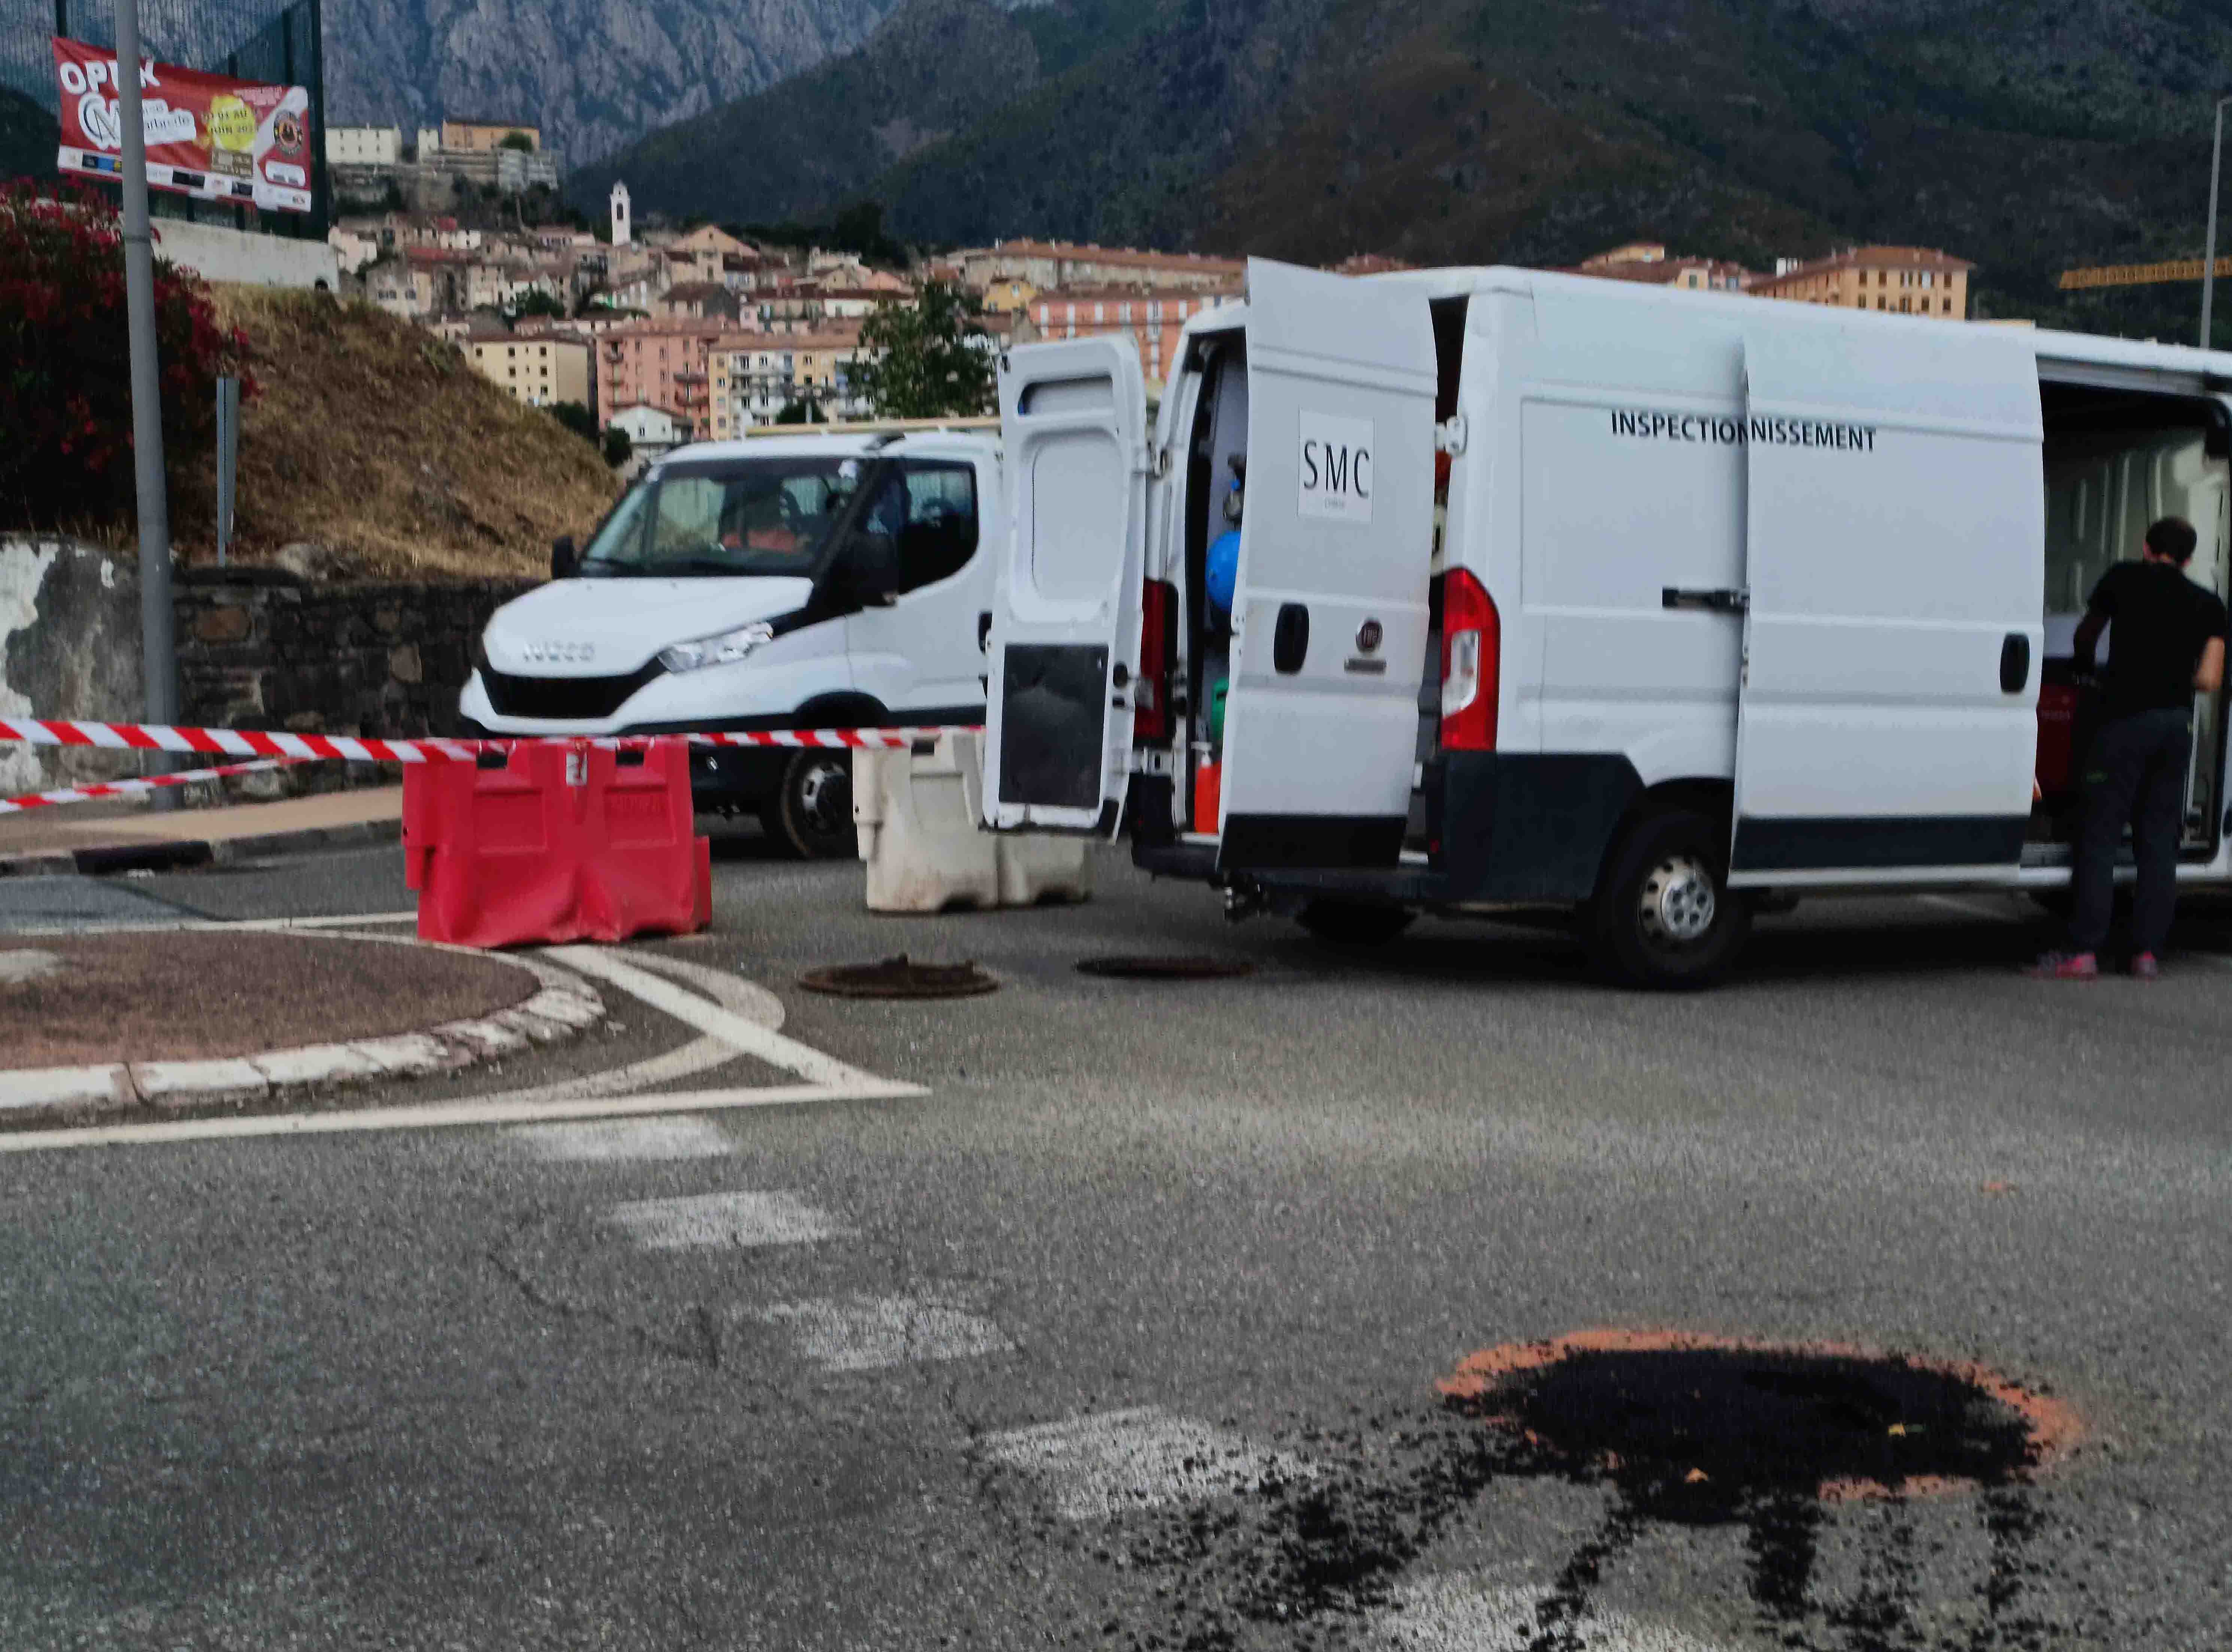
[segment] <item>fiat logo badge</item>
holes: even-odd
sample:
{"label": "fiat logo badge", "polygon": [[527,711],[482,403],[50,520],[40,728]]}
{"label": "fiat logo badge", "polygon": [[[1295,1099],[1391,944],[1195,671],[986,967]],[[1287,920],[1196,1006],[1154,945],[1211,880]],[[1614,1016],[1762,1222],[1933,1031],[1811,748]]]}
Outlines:
{"label": "fiat logo badge", "polygon": [[1359,625],[1355,637],[1356,645],[1360,653],[1369,655],[1377,651],[1382,643],[1384,632],[1381,623],[1375,619],[1367,619]]}

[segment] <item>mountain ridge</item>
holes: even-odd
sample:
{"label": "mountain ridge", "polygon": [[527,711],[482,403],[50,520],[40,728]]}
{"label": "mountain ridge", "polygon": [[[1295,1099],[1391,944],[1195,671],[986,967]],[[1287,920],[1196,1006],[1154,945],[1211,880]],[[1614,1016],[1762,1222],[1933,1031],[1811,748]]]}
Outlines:
{"label": "mountain ridge", "polygon": [[[877,108],[928,138],[898,153],[849,153],[782,197],[794,216],[869,197],[886,202],[894,230],[933,244],[1026,233],[1100,242],[1138,240],[1327,262],[1357,250],[1386,251],[1418,262],[1567,262],[1638,235],[1759,265],[1860,240],[1935,244],[1978,261],[1989,301],[2082,325],[2164,295],[2060,296],[2052,281],[2061,266],[2193,252],[2205,203],[2209,87],[2232,82],[2232,23],[2205,0],[1167,0],[1127,32],[1087,0],[1053,0],[1009,20],[1039,42],[1067,29],[1066,53],[1030,75],[977,74],[964,100],[931,74],[919,96],[943,117],[915,121],[908,93]],[[832,95],[847,59],[839,58],[748,105],[779,96],[797,143],[837,150],[859,109]],[[626,175],[639,207],[659,208],[691,147],[687,129],[613,155],[600,176]],[[681,211],[730,219],[763,216],[703,178]],[[730,105],[719,119],[759,119]]]}

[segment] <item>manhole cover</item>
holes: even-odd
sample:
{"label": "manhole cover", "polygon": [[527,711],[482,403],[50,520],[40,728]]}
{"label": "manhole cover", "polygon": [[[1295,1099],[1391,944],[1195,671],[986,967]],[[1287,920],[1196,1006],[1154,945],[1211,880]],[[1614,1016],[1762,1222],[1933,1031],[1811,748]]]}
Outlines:
{"label": "manhole cover", "polygon": [[1245,961],[1203,956],[1111,956],[1086,959],[1075,966],[1080,972],[1098,976],[1132,980],[1187,981],[1238,977],[1252,974],[1255,965]]}
{"label": "manhole cover", "polygon": [[932,999],[976,995],[997,990],[998,981],[972,962],[956,964],[918,963],[901,955],[873,963],[833,966],[809,972],[800,978],[802,988],[820,993],[856,998],[904,999]]}

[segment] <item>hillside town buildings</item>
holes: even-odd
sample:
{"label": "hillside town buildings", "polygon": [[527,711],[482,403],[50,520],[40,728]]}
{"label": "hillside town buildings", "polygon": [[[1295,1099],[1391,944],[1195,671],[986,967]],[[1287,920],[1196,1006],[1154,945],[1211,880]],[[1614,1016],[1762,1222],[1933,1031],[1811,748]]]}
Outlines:
{"label": "hillside town buildings", "polygon": [[1119,334],[1128,337],[1139,351],[1142,373],[1152,392],[1158,392],[1178,354],[1181,328],[1191,317],[1241,296],[1236,282],[1225,288],[1208,291],[1159,290],[1144,287],[1060,288],[1035,295],[1024,308],[1035,338],[1051,340]]}

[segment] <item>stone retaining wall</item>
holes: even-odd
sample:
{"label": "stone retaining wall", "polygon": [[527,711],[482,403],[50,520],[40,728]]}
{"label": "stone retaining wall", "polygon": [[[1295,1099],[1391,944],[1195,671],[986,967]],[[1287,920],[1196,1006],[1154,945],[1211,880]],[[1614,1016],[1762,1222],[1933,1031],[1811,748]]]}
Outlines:
{"label": "stone retaining wall", "polygon": [[[276,568],[180,570],[174,578],[181,722],[188,724],[393,736],[453,734],[477,638],[494,609],[540,581],[323,583]],[[139,595],[134,560],[94,546],[54,537],[0,535],[0,714],[126,722],[143,720]],[[139,772],[137,758],[0,743],[0,795]],[[320,764],[248,778],[250,795],[321,789],[386,777],[376,765]]]}
{"label": "stone retaining wall", "polygon": [[469,676],[474,645],[493,609],[540,582],[518,580],[435,585],[402,582],[315,584],[276,570],[195,570],[179,576],[177,589],[178,640],[183,716],[192,723],[392,737],[456,733],[458,697]]}

